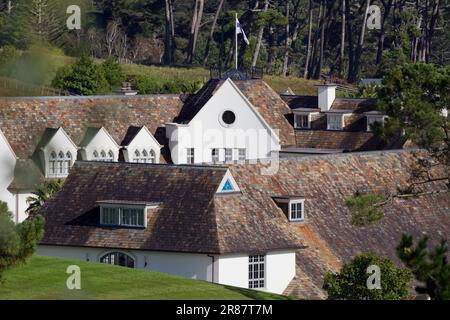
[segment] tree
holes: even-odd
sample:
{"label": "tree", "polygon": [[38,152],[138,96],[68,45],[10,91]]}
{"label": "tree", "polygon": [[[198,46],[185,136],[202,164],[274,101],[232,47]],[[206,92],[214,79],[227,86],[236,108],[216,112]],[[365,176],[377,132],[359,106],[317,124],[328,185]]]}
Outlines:
{"label": "tree", "polygon": [[[349,262],[344,264],[339,273],[333,273],[329,272],[325,275],[323,288],[328,292],[328,299],[363,300],[394,300],[407,299],[409,284],[412,278],[411,272],[407,269],[397,267],[391,260],[376,255],[372,253],[365,253],[356,256]],[[380,283],[381,289],[372,288],[370,290],[367,282],[372,283],[368,279],[373,272],[367,269],[371,266],[375,266],[379,267],[380,275]]]}
{"label": "tree", "polygon": [[195,0],[195,3],[193,11],[193,15],[191,23],[191,31],[189,39],[187,55],[187,59],[186,60],[188,64],[192,64],[196,50],[198,37],[204,8],[204,0]]}
{"label": "tree", "polygon": [[92,59],[84,55],[82,55],[73,65],[60,68],[57,73],[53,81],[52,85],[57,88],[68,91],[73,94],[80,95],[93,95],[108,92],[108,88],[109,86],[102,68],[96,64]]}
{"label": "tree", "polygon": [[[387,116],[384,126],[378,125],[374,126],[374,132],[388,143],[400,139],[407,140],[426,151],[414,153],[415,159],[410,172],[410,181],[407,186],[385,195],[378,195],[374,198],[366,194],[354,194],[347,202],[353,214],[353,221],[364,222],[365,221],[376,222],[383,217],[382,208],[391,203],[394,199],[415,197],[449,192],[450,184],[450,143],[449,118],[445,115],[446,109],[450,104],[450,67],[437,67],[433,65],[420,63],[421,64],[407,64],[398,67],[387,73],[377,93],[378,99],[378,110]],[[433,188],[425,188],[431,184],[435,184]],[[437,173],[435,168],[441,168]]]}
{"label": "tree", "polygon": [[63,180],[59,179],[54,179],[45,181],[44,185],[37,190],[31,193],[35,196],[29,196],[26,200],[28,207],[26,212],[30,214],[31,213],[38,212],[41,207],[56,193],[62,188],[63,184]]}
{"label": "tree", "polygon": [[44,217],[37,215],[17,225],[11,219],[12,215],[9,211],[6,203],[0,201],[0,283],[4,280],[3,275],[4,271],[12,267],[25,263],[30,256],[34,253],[38,242],[42,239],[44,232]]}
{"label": "tree", "polygon": [[112,90],[116,88],[121,85],[124,80],[125,82],[126,76],[123,71],[121,66],[118,62],[117,60],[110,56],[101,64],[106,81],[109,83],[110,90]]}
{"label": "tree", "polygon": [[415,278],[423,284],[416,287],[418,293],[425,293],[429,295],[431,299],[443,299],[450,300],[450,266],[447,260],[448,248],[446,240],[443,240],[430,252],[428,248],[428,236],[423,236],[414,247],[413,237],[409,235],[404,234],[397,248],[397,255],[401,260],[412,272]]}

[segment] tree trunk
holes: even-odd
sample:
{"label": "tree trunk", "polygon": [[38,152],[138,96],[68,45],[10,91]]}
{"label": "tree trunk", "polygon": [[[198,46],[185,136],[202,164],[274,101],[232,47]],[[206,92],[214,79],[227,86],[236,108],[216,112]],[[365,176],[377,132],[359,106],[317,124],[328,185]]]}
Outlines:
{"label": "tree trunk", "polygon": [[344,66],[343,68],[345,56],[345,37],[346,17],[346,0],[342,0],[341,13],[342,17],[341,28],[341,42],[340,47],[339,68],[339,74],[342,76],[344,72]]}
{"label": "tree trunk", "polygon": [[309,26],[308,29],[308,39],[307,50],[305,66],[303,78],[307,79],[309,75],[308,72],[311,55],[311,47],[312,31],[313,11],[313,1],[311,0],[309,2],[309,15],[308,22]]}
{"label": "tree trunk", "polygon": [[214,33],[218,18],[220,15],[221,10],[224,2],[224,0],[220,0],[219,5],[217,9],[214,17],[209,35],[207,41],[205,49],[203,65],[206,66],[208,61],[209,54],[211,41],[212,41]]}
{"label": "tree trunk", "polygon": [[196,0],[195,2],[193,16],[191,26],[191,30],[188,48],[187,61],[188,64],[192,64],[194,56],[196,49],[197,39],[203,13],[204,4],[204,0]]}
{"label": "tree trunk", "polygon": [[386,4],[386,0],[382,0],[382,3],[384,7],[384,12],[382,21],[381,28],[378,40],[378,46],[376,59],[376,63],[378,66],[381,62],[383,53],[385,36],[386,27],[386,23],[388,20],[390,13],[390,12],[392,5],[392,0],[389,0]]}
{"label": "tree trunk", "polygon": [[[259,30],[257,41],[254,54],[252,60],[252,67],[256,67],[257,62],[261,45],[264,31],[264,26],[262,26]],[[268,9],[269,5],[269,0],[265,0],[264,8],[263,10],[265,13]]]}
{"label": "tree trunk", "polygon": [[289,58],[289,53],[291,42],[290,32],[289,17],[289,9],[290,3],[289,1],[290,0],[286,1],[286,17],[287,21],[286,28],[286,34],[285,51],[283,65],[282,72],[282,76],[286,77],[287,73]]}
{"label": "tree trunk", "polygon": [[173,61],[174,43],[174,36],[173,13],[173,5],[172,0],[165,0],[165,42],[164,59],[164,63],[168,65],[172,63]]}
{"label": "tree trunk", "polygon": [[431,44],[434,33],[436,27],[437,19],[439,12],[439,10],[440,0],[435,0],[429,26],[429,29],[427,33],[426,44],[426,51],[425,62],[429,64],[431,52]]}
{"label": "tree trunk", "polygon": [[326,7],[325,0],[321,0],[321,8],[320,31],[320,44],[319,59],[315,73],[315,77],[316,79],[320,79],[321,74],[323,66],[324,54],[325,31],[326,19],[325,20],[326,15]]}
{"label": "tree trunk", "polygon": [[365,35],[366,24],[367,22],[368,9],[370,5],[371,0],[367,0],[366,3],[364,14],[363,22],[362,23],[361,30],[355,56],[354,66],[352,69],[352,71],[349,76],[349,80],[350,82],[354,82],[356,81],[359,74],[360,68],[360,61],[362,53]]}

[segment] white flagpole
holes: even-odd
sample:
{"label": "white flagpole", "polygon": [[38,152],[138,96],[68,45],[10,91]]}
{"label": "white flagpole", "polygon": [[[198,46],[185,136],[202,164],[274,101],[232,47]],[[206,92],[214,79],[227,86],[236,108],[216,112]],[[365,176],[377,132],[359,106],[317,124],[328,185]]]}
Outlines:
{"label": "white flagpole", "polygon": [[237,12],[235,15],[235,65],[236,71],[238,68],[238,47],[237,49],[238,44],[237,40],[238,36],[237,29]]}

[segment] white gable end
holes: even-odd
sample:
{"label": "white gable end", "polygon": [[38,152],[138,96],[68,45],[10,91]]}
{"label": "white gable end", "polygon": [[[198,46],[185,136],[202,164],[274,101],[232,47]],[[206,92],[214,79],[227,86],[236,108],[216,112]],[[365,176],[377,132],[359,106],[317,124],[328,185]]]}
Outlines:
{"label": "white gable end", "polygon": [[15,203],[14,202],[14,197],[7,189],[10,184],[14,178],[14,172],[17,158],[15,154],[1,130],[0,131],[0,201],[8,203],[8,207],[11,212],[14,212]]}
{"label": "white gable end", "polygon": [[89,142],[81,151],[82,159],[90,161],[101,160],[118,161],[119,151],[119,146],[107,131],[102,126],[92,138]]}
{"label": "white gable end", "polygon": [[[148,129],[144,125],[139,131],[124,150],[124,155],[125,161],[130,162],[150,162],[159,163],[160,155],[160,151],[162,147]],[[144,161],[147,159],[149,161]]]}
{"label": "white gable end", "polygon": [[[204,163],[243,160],[265,159],[271,157],[273,152],[281,150],[278,135],[267,123],[245,96],[230,79],[227,79],[187,125],[169,125],[169,144],[173,162],[177,164],[188,163]],[[191,153],[194,148],[194,154]]]}

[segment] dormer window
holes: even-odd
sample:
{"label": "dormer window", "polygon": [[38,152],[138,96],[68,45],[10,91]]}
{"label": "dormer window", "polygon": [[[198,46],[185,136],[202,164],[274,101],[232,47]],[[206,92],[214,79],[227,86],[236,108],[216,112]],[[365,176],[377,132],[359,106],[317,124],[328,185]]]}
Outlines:
{"label": "dormer window", "polygon": [[289,203],[289,220],[294,222],[299,221],[304,221],[304,200],[291,200]]}
{"label": "dormer window", "polygon": [[93,156],[92,160],[94,161],[113,162],[114,162],[115,156],[113,151],[111,150],[110,149],[107,153],[104,149],[99,152],[96,150],[95,149],[92,155]]}
{"label": "dormer window", "polygon": [[69,174],[69,170],[71,166],[72,162],[72,155],[70,151],[65,153],[62,151],[58,152],[52,151],[49,158],[47,176],[51,178],[65,177]]}
{"label": "dormer window", "polygon": [[101,208],[100,224],[107,226],[137,227],[146,227],[146,208],[137,206],[124,206],[103,205]]}
{"label": "dormer window", "polygon": [[294,222],[303,222],[305,219],[305,212],[304,205],[305,199],[300,196],[295,196],[289,195],[287,196],[278,196],[273,198],[276,203],[284,213],[287,217],[289,221]]}
{"label": "dormer window", "polygon": [[344,115],[342,114],[328,114],[327,117],[327,130],[343,130],[344,124]]}
{"label": "dormer window", "polygon": [[134,152],[134,156],[132,160],[133,162],[138,163],[156,163],[156,154],[154,150],[147,151],[146,149],[142,150],[142,152],[137,149]]}
{"label": "dormer window", "polygon": [[310,128],[309,114],[296,114],[294,120],[294,127],[302,129],[303,128]]}

